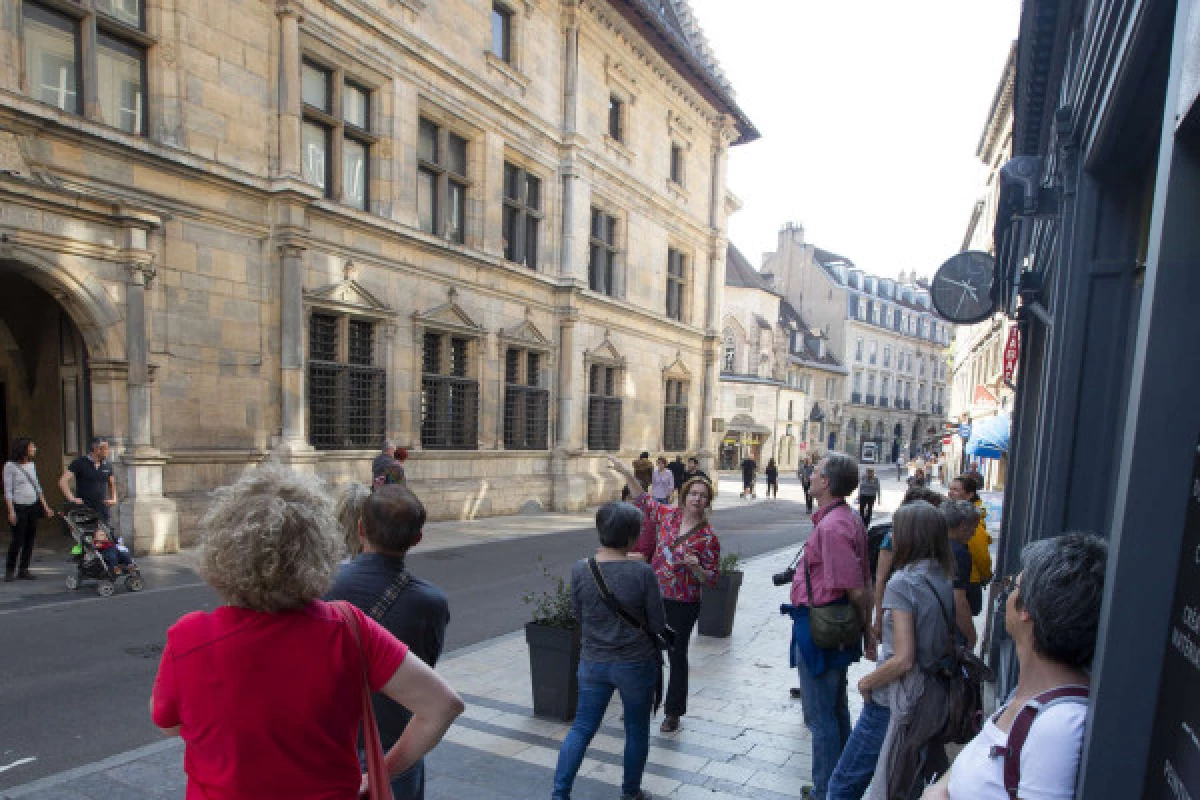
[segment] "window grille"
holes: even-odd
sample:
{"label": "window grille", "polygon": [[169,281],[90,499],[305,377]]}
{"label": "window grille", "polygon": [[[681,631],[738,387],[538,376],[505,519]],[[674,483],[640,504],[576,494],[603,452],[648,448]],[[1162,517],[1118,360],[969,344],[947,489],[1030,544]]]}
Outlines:
{"label": "window grille", "polygon": [[663,445],[666,450],[682,451],[687,449],[687,404],[686,383],[676,380],[667,380],[666,387],[664,409],[664,424]]}
{"label": "window grille", "polygon": [[[478,445],[478,382],[468,377],[470,340],[432,332],[426,332],[423,339],[423,370],[421,404],[421,434],[422,446],[428,449],[476,449]],[[443,348],[445,338],[449,338],[449,349]]]}
{"label": "window grille", "polygon": [[588,407],[588,449],[613,451],[620,450],[622,399],[616,396],[617,368],[600,365],[592,365],[590,373]]}
{"label": "window grille", "polygon": [[[309,442],[318,450],[367,449],[376,447],[385,436],[386,420],[386,370],[373,365],[374,324],[366,321],[345,319],[336,315],[313,313],[310,319],[308,377]],[[342,323],[346,323],[347,352],[344,360],[340,350]]]}

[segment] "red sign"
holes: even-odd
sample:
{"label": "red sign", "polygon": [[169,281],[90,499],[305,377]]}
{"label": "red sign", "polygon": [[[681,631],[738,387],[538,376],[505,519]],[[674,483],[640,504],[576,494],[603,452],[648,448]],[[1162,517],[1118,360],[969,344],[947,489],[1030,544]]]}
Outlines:
{"label": "red sign", "polygon": [[976,385],[973,399],[973,406],[977,407],[994,408],[998,405],[995,395],[985,386],[981,385]]}
{"label": "red sign", "polygon": [[1019,352],[1019,328],[1015,325],[1010,328],[1009,334],[1003,355],[1003,379],[1007,382],[1011,383],[1017,364]]}
{"label": "red sign", "polygon": [[952,444],[953,436],[951,435],[947,435],[942,438],[942,444],[948,446]]}

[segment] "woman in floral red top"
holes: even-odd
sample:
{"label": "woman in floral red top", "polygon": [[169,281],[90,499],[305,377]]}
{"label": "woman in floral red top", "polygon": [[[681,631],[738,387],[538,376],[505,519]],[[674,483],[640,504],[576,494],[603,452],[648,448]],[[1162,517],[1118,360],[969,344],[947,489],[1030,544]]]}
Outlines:
{"label": "woman in floral red top", "polygon": [[632,552],[649,561],[657,577],[662,594],[668,624],[676,633],[675,644],[669,652],[670,671],[661,732],[678,731],[680,717],[685,714],[688,689],[688,664],[687,653],[690,636],[698,617],[703,587],[715,587],[719,577],[720,543],[709,522],[708,512],[713,498],[713,487],[707,478],[698,476],[686,481],[680,491],[681,506],[677,508],[654,500],[642,487],[632,470],[610,457],[609,466],[623,475],[630,492],[630,498],[653,524],[644,526],[643,531],[653,531],[653,537],[644,534]]}

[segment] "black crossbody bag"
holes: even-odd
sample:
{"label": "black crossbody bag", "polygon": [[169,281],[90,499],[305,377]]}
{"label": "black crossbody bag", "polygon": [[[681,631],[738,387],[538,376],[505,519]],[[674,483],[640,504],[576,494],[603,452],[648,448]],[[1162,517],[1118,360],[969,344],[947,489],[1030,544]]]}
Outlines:
{"label": "black crossbody bag", "polygon": [[617,599],[605,581],[595,558],[588,558],[588,566],[602,601],[617,617],[627,624],[643,632],[650,640],[654,648],[659,669],[656,684],[653,708],[656,713],[661,705],[663,689],[662,669],[664,665],[663,651],[671,649],[674,645],[676,637],[675,631],[665,624],[661,634],[651,630],[644,621],[640,620]]}

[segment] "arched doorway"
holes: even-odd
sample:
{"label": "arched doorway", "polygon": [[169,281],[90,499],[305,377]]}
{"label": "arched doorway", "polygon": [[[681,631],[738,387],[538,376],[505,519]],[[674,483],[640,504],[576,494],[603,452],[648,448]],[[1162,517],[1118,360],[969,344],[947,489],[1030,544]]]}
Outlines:
{"label": "arched doorway", "polygon": [[37,462],[40,480],[50,502],[54,505],[62,500],[56,481],[65,465],[83,452],[92,433],[91,397],[88,370],[89,353],[80,329],[59,300],[8,262],[0,262],[0,433],[6,455],[13,437],[30,436],[39,447]]}

